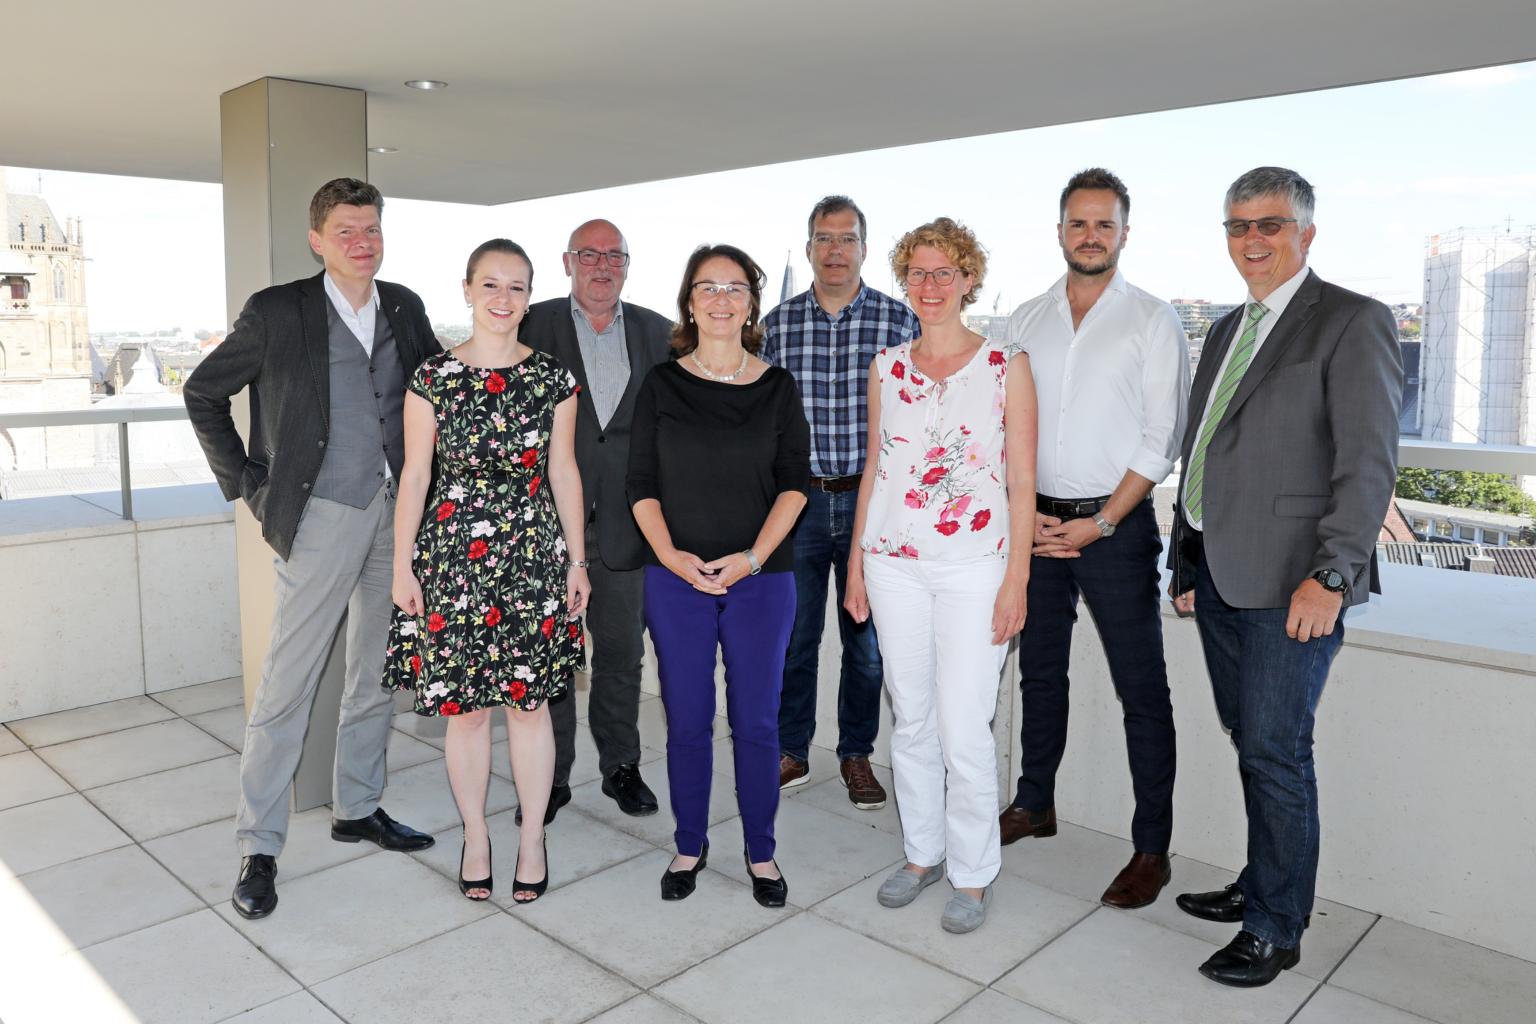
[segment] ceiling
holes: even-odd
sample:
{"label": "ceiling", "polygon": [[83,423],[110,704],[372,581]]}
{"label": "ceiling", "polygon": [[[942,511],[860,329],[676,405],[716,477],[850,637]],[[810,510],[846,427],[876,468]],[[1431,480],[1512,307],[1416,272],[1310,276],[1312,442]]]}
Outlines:
{"label": "ceiling", "polygon": [[[0,78],[0,164],[208,181],[219,180],[219,93],[268,75],[367,90],[370,145],[398,146],[399,153],[371,157],[371,178],[391,196],[487,204],[796,159],[1527,60],[1536,57],[1536,4],[1529,0],[1104,0],[1090,4],[1049,0],[716,0],[563,0],[264,0],[260,5],[184,0],[25,2],[8,6]],[[450,88],[428,94],[403,87],[416,77],[446,80]]]}

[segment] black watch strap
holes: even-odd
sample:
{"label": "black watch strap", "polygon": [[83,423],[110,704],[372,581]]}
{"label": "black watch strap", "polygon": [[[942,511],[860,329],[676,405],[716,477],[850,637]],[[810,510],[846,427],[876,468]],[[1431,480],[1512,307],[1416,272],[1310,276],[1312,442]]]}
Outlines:
{"label": "black watch strap", "polygon": [[1335,593],[1343,593],[1347,587],[1347,583],[1342,573],[1335,569],[1328,568],[1320,570],[1312,574],[1311,578],[1315,580],[1328,591]]}

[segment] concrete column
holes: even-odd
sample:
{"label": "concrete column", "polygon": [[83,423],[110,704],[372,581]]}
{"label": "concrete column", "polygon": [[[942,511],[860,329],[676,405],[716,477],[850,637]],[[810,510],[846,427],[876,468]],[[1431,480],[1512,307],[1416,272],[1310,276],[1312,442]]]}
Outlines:
{"label": "concrete column", "polygon": [[[366,93],[358,90],[265,77],[223,94],[220,100],[227,310],[232,325],[250,294],[271,285],[314,275],[322,266],[307,244],[309,202],[319,186],[336,177],[367,178]],[[269,639],[274,603],[274,553],[261,537],[260,527],[242,502],[236,502],[236,534],[243,663],[247,706],[259,682]],[[330,801],[339,703],[342,685],[345,642],[335,643],[319,688],[293,791],[293,810],[306,810]],[[243,435],[248,436],[249,406],[246,394],[234,401],[234,417]]]}

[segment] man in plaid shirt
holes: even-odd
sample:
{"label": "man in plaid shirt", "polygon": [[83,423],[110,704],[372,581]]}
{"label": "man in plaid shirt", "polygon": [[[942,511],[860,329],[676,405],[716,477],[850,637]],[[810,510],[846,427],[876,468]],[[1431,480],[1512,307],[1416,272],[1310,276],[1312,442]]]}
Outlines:
{"label": "man in plaid shirt", "polygon": [[835,573],[842,656],[838,704],[840,776],[855,807],[872,810],[884,807],[886,792],[872,772],[869,759],[878,730],[882,667],[873,623],[856,624],[842,607],[857,494],[865,460],[867,367],[878,350],[911,340],[918,331],[918,320],[906,304],[864,285],[859,272],[868,251],[864,213],[846,196],[828,196],[815,205],[808,220],[807,256],[813,270],[813,288],[780,304],[764,318],[765,338],[760,357],[791,372],[797,383],[811,430],[811,482],[809,502],[793,533],[797,610],[785,665],[780,714],[781,790],[810,781],[808,758],[815,722],[819,646],[825,620],[828,571]]}

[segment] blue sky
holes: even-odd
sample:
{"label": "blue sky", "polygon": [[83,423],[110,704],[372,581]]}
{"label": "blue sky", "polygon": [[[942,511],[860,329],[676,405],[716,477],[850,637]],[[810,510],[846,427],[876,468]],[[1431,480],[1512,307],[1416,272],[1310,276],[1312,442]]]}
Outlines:
{"label": "blue sky", "polygon": [[[465,321],[458,281],[467,252],[488,237],[508,236],[526,245],[535,260],[535,300],[566,293],[559,257],[571,227],[590,216],[609,216],[626,232],[634,259],[626,297],[669,314],[686,254],[701,241],[727,241],[742,246],[764,264],[774,296],[788,254],[802,288],[810,281],[803,251],[806,212],[825,193],[847,192],[866,210],[870,224],[869,284],[889,289],[886,254],[901,232],[942,214],[969,223],[992,255],[978,310],[1008,310],[1049,286],[1063,270],[1054,235],[1057,193],[1068,176],[1084,166],[1105,165],[1123,177],[1132,193],[1131,237],[1121,265],[1129,280],[1161,296],[1239,301],[1243,293],[1219,231],[1222,192],[1234,177],[1258,163],[1292,166],[1308,177],[1319,192],[1312,266],[1328,279],[1390,302],[1420,301],[1425,237],[1465,226],[1536,225],[1536,133],[1529,130],[1536,103],[1536,62],[1476,71],[868,152],[487,207],[397,200],[387,204],[385,276],[421,292],[435,321]],[[220,328],[225,321],[219,188],[213,185],[44,171],[43,188],[57,215],[85,217],[92,331],[174,326]],[[10,187],[35,187],[37,170],[12,168]]]}

